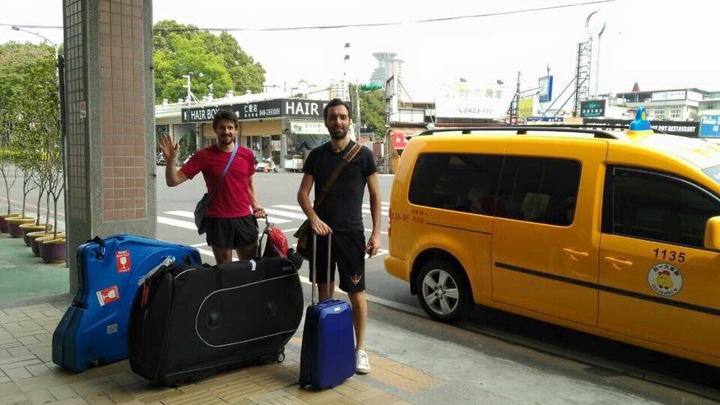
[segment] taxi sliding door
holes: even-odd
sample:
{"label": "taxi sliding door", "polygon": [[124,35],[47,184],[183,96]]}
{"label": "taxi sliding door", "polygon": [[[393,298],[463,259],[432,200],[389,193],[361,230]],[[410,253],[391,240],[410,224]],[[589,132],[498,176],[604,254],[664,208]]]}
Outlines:
{"label": "taxi sliding door", "polygon": [[492,300],[558,319],[594,326],[597,321],[598,216],[600,201],[594,197],[598,176],[602,172],[607,149],[607,141],[592,139],[575,140],[556,138],[541,139],[518,136],[510,140],[503,168],[498,198],[504,205],[502,214],[496,218],[493,240]]}

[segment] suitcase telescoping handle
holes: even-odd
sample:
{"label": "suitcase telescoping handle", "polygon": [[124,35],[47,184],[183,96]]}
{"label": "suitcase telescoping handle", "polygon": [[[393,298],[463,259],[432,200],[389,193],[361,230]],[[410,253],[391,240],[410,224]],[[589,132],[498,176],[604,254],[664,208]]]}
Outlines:
{"label": "suitcase telescoping handle", "polygon": [[256,255],[257,258],[260,258],[262,256],[263,250],[262,248],[263,240],[266,239],[266,232],[268,228],[271,224],[270,222],[267,214],[264,214],[263,218],[265,219],[265,229],[262,231],[258,240]]}
{"label": "suitcase telescoping handle", "polygon": [[[319,297],[316,301],[315,293],[316,287],[319,289],[319,285],[316,278],[317,274],[317,234],[314,232],[312,232],[313,239],[312,258],[313,256],[312,277],[312,286],[311,284],[312,291],[311,300],[312,304],[318,304]],[[328,234],[327,260],[326,279],[327,293],[327,297],[330,297],[330,269],[331,265],[330,261],[331,257],[331,245],[332,233]],[[319,296],[319,290],[317,295]]]}

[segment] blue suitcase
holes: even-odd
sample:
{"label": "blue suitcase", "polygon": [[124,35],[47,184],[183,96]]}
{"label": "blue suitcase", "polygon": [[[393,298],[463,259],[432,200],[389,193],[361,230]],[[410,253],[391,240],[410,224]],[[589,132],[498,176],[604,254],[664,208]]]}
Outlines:
{"label": "blue suitcase", "polygon": [[79,246],[76,251],[78,271],[78,289],[71,304],[53,333],[52,344],[52,361],[68,371],[81,372],[91,366],[103,365],[128,358],[127,337],[130,310],[140,281],[150,272],[173,263],[184,263],[192,265],[201,265],[201,256],[196,248],[132,235],[122,234],[103,239],[97,236],[93,240]]}
{"label": "blue suitcase", "polygon": [[[351,308],[347,302],[333,299],[326,299],[318,303],[315,297],[315,283],[313,281],[311,305],[307,308],[302,340],[299,384],[301,388],[310,385],[315,388],[321,389],[334,387],[341,384],[355,373],[354,333]],[[327,280],[330,280],[330,253],[331,235],[328,235],[328,257]],[[316,253],[317,236],[313,234],[313,258]],[[316,268],[313,266],[313,280],[316,280]],[[317,261],[313,260],[314,266]]]}

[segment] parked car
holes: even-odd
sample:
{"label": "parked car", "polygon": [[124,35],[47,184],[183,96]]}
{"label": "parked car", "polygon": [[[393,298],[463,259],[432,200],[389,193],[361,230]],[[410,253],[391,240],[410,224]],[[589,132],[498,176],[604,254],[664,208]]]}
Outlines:
{"label": "parked car", "polygon": [[156,156],[156,165],[160,165],[162,166],[166,165],[166,160],[163,153],[162,152],[158,152]]}
{"label": "parked car", "polygon": [[720,367],[720,294],[714,293],[720,277],[720,146],[706,140],[654,133],[642,107],[627,132],[607,129],[549,126],[443,129],[430,130],[410,139],[403,153],[391,190],[388,236],[389,253],[384,260],[386,272],[407,282],[425,311],[436,320],[453,323],[465,317],[475,303]]}

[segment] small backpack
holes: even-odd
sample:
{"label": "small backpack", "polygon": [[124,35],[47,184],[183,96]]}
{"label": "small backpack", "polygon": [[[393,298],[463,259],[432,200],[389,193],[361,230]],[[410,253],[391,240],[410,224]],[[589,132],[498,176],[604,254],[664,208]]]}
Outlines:
{"label": "small backpack", "polygon": [[260,252],[262,248],[263,240],[265,238],[265,247],[262,253],[262,257],[287,257],[288,253],[288,244],[286,236],[282,230],[278,228],[272,223],[270,223],[267,215],[265,216],[266,226],[258,243],[258,256],[260,256]]}

